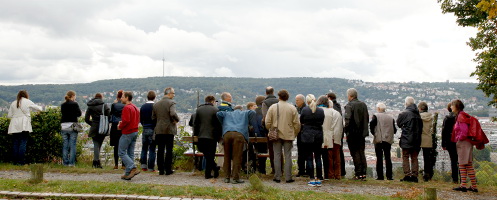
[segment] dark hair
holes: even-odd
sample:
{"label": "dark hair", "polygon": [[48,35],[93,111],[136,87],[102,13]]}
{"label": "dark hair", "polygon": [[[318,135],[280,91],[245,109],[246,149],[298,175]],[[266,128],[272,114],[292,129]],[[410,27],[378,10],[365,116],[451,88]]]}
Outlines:
{"label": "dark hair", "polygon": [[270,86],[269,85],[266,89],[266,95],[269,95],[274,93],[274,88]]}
{"label": "dark hair", "polygon": [[327,94],[327,97],[332,100],[335,100],[336,98],[336,97],[335,93],[331,92]]}
{"label": "dark hair", "polygon": [[215,101],[215,97],[211,95],[209,95],[205,97],[205,103],[209,103],[213,101]]}
{"label": "dark hair", "polygon": [[447,110],[450,112],[452,112],[451,105],[452,105],[450,101],[447,106]]}
{"label": "dark hair", "polygon": [[103,95],[100,93],[96,93],[94,98],[97,99],[103,99]]}
{"label": "dark hair", "polygon": [[319,97],[316,104],[319,106],[320,105],[325,105],[327,107],[331,106],[329,104],[329,100],[327,96],[323,95]]}
{"label": "dark hair", "polygon": [[150,101],[153,101],[156,97],[156,95],[155,91],[151,90],[150,90],[147,95],[147,99]]}
{"label": "dark hair", "polygon": [[418,103],[418,109],[423,112],[427,112],[428,110],[428,106],[426,102],[422,101],[423,102]]}
{"label": "dark hair", "polygon": [[456,107],[458,111],[463,111],[464,109],[464,105],[462,101],[458,99],[456,99],[452,101],[451,104],[455,107]]}
{"label": "dark hair", "polygon": [[265,97],[263,96],[257,96],[255,102],[257,103],[255,104],[259,106],[260,105],[262,105],[262,104],[265,99]]}
{"label": "dark hair", "polygon": [[123,90],[119,90],[117,94],[117,99],[121,99],[124,91]]}
{"label": "dark hair", "polygon": [[29,99],[29,95],[26,90],[20,90],[17,95],[17,108],[21,107],[20,106],[20,102],[23,97],[27,99]]}
{"label": "dark hair", "polygon": [[130,91],[125,91],[123,94],[124,97],[127,98],[128,101],[132,101],[133,97],[133,93]]}
{"label": "dark hair", "polygon": [[284,100],[282,101],[287,101],[289,98],[289,94],[287,90],[283,89],[278,92],[279,99]]}
{"label": "dark hair", "polygon": [[243,106],[239,105],[238,105],[234,107],[234,110],[243,110]]}
{"label": "dark hair", "polygon": [[70,100],[70,99],[76,95],[75,91],[71,90],[70,90],[66,93],[65,100],[66,102]]}

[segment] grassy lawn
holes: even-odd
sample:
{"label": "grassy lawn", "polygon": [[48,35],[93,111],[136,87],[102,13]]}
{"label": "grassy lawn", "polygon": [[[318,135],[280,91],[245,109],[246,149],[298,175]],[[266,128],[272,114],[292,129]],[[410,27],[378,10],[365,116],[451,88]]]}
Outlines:
{"label": "grassy lawn", "polygon": [[[124,172],[120,169],[118,170],[114,170],[112,166],[103,166],[103,169],[98,169],[92,168],[91,164],[89,163],[77,163],[75,167],[69,167],[58,164],[51,163],[47,163],[42,165],[44,165],[45,172],[68,173],[78,173],[76,174],[94,173],[98,174],[105,173],[112,173],[121,174]],[[9,171],[9,170],[13,170],[30,171],[30,169],[29,165],[19,166],[13,165],[9,163],[0,163],[0,170]]]}

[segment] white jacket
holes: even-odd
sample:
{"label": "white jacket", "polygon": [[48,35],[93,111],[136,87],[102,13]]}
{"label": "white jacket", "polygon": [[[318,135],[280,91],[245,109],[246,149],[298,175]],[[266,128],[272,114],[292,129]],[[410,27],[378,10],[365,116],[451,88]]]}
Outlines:
{"label": "white jacket", "polygon": [[31,100],[24,98],[21,99],[20,107],[18,109],[17,106],[17,100],[13,102],[12,103],[9,109],[8,114],[8,118],[10,118],[11,119],[8,130],[8,134],[19,133],[20,133],[24,131],[32,132],[31,117],[31,109],[38,111],[42,111],[42,107],[34,104]]}
{"label": "white jacket", "polygon": [[333,148],[334,144],[342,145],[341,144],[343,132],[343,122],[342,117],[339,112],[335,110],[332,108],[323,108],[325,115],[325,117],[323,125],[322,124],[323,130],[323,141],[322,148]]}

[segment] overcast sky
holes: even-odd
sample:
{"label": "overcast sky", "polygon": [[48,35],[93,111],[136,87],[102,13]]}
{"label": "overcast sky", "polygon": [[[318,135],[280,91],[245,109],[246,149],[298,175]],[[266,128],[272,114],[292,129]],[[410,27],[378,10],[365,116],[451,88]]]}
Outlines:
{"label": "overcast sky", "polygon": [[0,84],[77,83],[106,79],[163,76],[163,54],[165,59],[165,76],[182,76],[281,77],[334,77],[378,82],[393,81],[476,81],[468,75],[474,70],[473,53],[466,43],[475,33],[474,29],[456,26],[454,15],[441,13],[440,7],[435,0],[315,0],[302,1],[286,0],[252,0],[248,1],[218,0],[201,1],[197,0],[146,0],[91,0],[77,1],[33,0],[29,1],[3,1],[0,11]]}

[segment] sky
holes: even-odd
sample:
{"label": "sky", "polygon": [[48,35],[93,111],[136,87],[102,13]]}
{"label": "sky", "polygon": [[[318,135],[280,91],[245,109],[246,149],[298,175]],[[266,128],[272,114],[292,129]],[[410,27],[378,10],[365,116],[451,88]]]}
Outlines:
{"label": "sky", "polygon": [[0,11],[0,85],[60,83],[82,83],[105,79],[137,78],[164,76],[247,77],[331,77],[361,80],[371,82],[409,82],[442,82],[448,80],[458,82],[476,82],[476,78],[468,76],[475,69],[474,54],[465,42],[477,32],[473,28],[457,27],[453,14],[443,14],[436,0],[349,0],[310,0],[306,1],[286,0],[253,0],[249,1],[227,0],[212,0],[208,1],[190,0],[92,0],[78,1],[56,0],[27,0],[23,1],[3,1]]}

